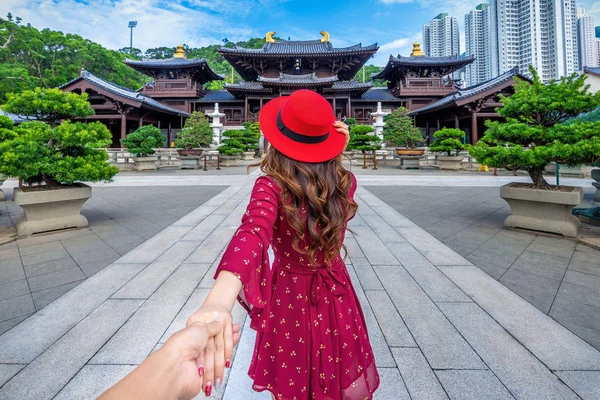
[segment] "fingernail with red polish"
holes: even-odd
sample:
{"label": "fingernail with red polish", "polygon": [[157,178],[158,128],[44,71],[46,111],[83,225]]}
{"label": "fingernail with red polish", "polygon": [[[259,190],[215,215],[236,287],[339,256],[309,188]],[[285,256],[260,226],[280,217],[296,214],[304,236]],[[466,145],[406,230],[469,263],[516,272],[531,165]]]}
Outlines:
{"label": "fingernail with red polish", "polygon": [[202,365],[198,368],[198,372],[199,376],[203,376],[204,374],[204,368]]}
{"label": "fingernail with red polish", "polygon": [[231,362],[228,358],[225,363],[225,367],[228,368],[231,366]]}
{"label": "fingernail with red polish", "polygon": [[209,381],[206,386],[205,393],[207,397],[210,397],[212,392],[212,385]]}

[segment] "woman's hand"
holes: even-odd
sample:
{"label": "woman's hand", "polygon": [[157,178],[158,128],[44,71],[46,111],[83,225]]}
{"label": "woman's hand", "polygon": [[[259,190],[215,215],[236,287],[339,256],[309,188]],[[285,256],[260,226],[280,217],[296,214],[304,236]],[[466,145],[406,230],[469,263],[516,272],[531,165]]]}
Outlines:
{"label": "woman's hand", "polygon": [[[175,385],[178,389],[178,399],[193,399],[202,389],[203,377],[199,376],[198,359],[204,356],[204,351],[210,339],[222,332],[225,323],[222,319],[207,324],[200,322],[196,322],[189,325],[184,329],[171,336],[159,351],[165,351],[169,353],[176,354],[178,358],[177,367],[179,381]],[[233,340],[236,345],[239,340],[239,325],[236,324],[233,328]]]}
{"label": "woman's hand", "polygon": [[346,136],[346,140],[344,148],[345,151],[350,139],[349,128],[344,122],[340,121],[335,121],[334,124],[335,129],[336,127],[336,131]]}
{"label": "woman's hand", "polygon": [[193,314],[187,321],[187,326],[191,326],[196,323],[208,323],[212,321],[219,320],[224,321],[223,327],[218,333],[207,340],[207,344],[203,352],[200,353],[197,359],[196,371],[203,377],[203,384],[204,392],[208,398],[211,394],[214,387],[218,387],[223,381],[225,367],[230,367],[233,353],[233,348],[239,339],[239,325],[233,326],[232,321],[231,310],[226,306],[216,303],[205,302],[200,309]]}

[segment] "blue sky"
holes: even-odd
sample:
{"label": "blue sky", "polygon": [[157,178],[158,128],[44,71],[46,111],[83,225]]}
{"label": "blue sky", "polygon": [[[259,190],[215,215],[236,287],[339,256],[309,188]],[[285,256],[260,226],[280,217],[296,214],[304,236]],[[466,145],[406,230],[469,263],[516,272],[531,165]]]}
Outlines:
{"label": "blue sky", "polygon": [[[278,37],[304,40],[320,38],[319,31],[329,31],[332,43],[336,46],[346,46],[361,42],[365,45],[377,42],[381,48],[371,63],[384,65],[390,54],[409,55],[414,41],[421,41],[422,26],[442,11],[458,17],[462,32],[464,25],[464,14],[474,8],[481,0],[377,0],[369,1],[349,0],[343,1],[309,0],[187,0],[182,2],[159,0],[0,0],[0,15],[4,16],[8,11],[39,28],[44,27],[82,35],[107,47],[115,49],[129,45],[128,20],[138,20],[138,25],[134,32],[134,46],[142,49],[161,46],[174,46],[180,42],[194,47],[221,42],[223,38],[235,41],[264,36],[267,31],[276,31]],[[596,20],[596,25],[600,25],[600,0],[580,0],[577,5],[584,7]]]}

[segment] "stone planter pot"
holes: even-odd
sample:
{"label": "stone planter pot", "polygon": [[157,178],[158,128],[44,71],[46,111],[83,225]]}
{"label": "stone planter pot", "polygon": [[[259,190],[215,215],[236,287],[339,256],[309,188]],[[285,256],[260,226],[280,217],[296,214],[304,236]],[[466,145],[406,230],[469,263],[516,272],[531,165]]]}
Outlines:
{"label": "stone planter pot", "polygon": [[419,156],[398,156],[399,160],[400,158],[400,163],[399,168],[404,170],[409,169],[420,169],[420,162],[423,157]]}
{"label": "stone planter pot", "polygon": [[600,169],[593,169],[591,172],[591,177],[597,182],[593,182],[592,184],[596,189],[594,200],[600,202]]}
{"label": "stone planter pot", "polygon": [[135,165],[134,169],[139,172],[144,171],[152,171],[157,170],[157,166],[158,158],[157,156],[148,156],[146,157],[132,157],[133,162],[134,160]]}
{"label": "stone planter pot", "polygon": [[255,152],[253,151],[249,151],[247,152],[243,152],[242,155],[242,160],[246,161],[249,160],[253,160],[255,155]]}
{"label": "stone planter pot", "polygon": [[190,155],[188,156],[182,156],[178,159],[180,159],[180,164],[179,168],[182,169],[198,169],[202,168],[202,164],[203,162],[204,156],[196,156]]}
{"label": "stone planter pot", "polygon": [[462,156],[456,156],[438,155],[437,159],[440,165],[439,168],[441,170],[453,170],[457,171],[462,169],[462,160],[465,158]]}
{"label": "stone planter pot", "polygon": [[425,150],[424,149],[414,148],[397,148],[396,150],[396,154],[400,156],[421,156],[423,155]]}
{"label": "stone planter pot", "polygon": [[526,187],[514,182],[500,187],[500,196],[510,205],[512,213],[504,222],[505,226],[560,234],[569,237],[576,237],[581,224],[578,218],[572,214],[572,209],[583,201],[583,187],[571,187],[572,191],[566,192],[536,189]]}
{"label": "stone planter pot", "polygon": [[92,196],[92,187],[81,183],[77,183],[72,186],[50,190],[24,191],[20,188],[15,188],[13,194],[14,202],[23,209],[24,215],[16,222],[17,236],[22,237],[38,233],[70,228],[79,228],[88,226],[88,221],[81,213],[82,206]]}
{"label": "stone planter pot", "polygon": [[240,164],[241,162],[241,155],[229,155],[221,154],[220,157],[220,166],[229,167],[236,166]]}
{"label": "stone planter pot", "polygon": [[203,152],[203,149],[199,148],[195,148],[197,149],[178,149],[177,152],[179,155],[180,156],[201,156]]}
{"label": "stone planter pot", "polygon": [[[0,187],[0,202],[2,202],[6,200],[5,195],[2,189]],[[0,174],[0,185],[1,187],[6,179],[6,177],[4,174]]]}

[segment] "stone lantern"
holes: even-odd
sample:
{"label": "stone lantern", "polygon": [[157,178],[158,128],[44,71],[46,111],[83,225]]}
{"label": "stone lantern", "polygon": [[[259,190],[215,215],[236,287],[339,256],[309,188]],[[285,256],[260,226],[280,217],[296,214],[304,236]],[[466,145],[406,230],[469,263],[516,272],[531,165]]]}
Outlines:
{"label": "stone lantern", "polygon": [[383,120],[384,117],[390,113],[384,112],[383,113],[381,106],[381,102],[377,102],[377,111],[369,114],[375,118],[375,122],[372,125],[375,131],[375,133],[383,142],[383,130],[385,126],[385,122]]}
{"label": "stone lantern", "polygon": [[207,111],[206,115],[212,118],[211,126],[213,130],[213,142],[218,145],[221,144],[221,134],[223,130],[223,125],[220,120],[223,117],[225,117],[225,114],[220,112],[218,103],[215,103],[213,112],[209,113]]}

